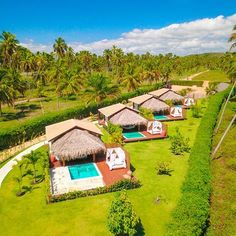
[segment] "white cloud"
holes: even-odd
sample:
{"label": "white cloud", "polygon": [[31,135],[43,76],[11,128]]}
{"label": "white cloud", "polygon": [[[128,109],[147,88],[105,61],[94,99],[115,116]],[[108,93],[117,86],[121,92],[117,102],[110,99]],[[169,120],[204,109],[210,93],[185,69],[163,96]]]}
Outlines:
{"label": "white cloud", "polygon": [[[212,52],[225,52],[230,48],[227,40],[232,31],[233,25],[236,24],[236,14],[227,17],[221,16],[214,18],[206,18],[179,24],[174,24],[158,29],[135,29],[129,32],[123,33],[120,38],[110,40],[106,39],[85,44],[78,42],[74,42],[68,43],[75,51],[86,50],[99,54],[101,54],[104,49],[110,48],[115,45],[121,48],[126,52],[144,53],[148,51],[155,54],[171,52],[178,55],[183,55],[195,53]],[[35,44],[32,42],[21,44],[27,47],[33,51],[48,51],[52,50],[52,45]]]}

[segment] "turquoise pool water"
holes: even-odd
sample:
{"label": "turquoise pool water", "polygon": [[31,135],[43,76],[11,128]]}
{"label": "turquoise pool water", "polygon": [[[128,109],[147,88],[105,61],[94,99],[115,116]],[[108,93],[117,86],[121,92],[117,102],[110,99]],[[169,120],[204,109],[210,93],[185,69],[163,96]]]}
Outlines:
{"label": "turquoise pool water", "polygon": [[85,164],[76,165],[72,166],[68,166],[69,172],[72,180],[77,179],[79,179],[93,177],[99,176],[99,174],[94,164],[92,163],[87,163]]}
{"label": "turquoise pool water", "polygon": [[139,138],[145,137],[146,136],[139,132],[126,132],[124,133],[123,134],[124,138],[128,139]]}
{"label": "turquoise pool water", "polygon": [[154,118],[156,120],[166,120],[169,118],[167,116],[163,115],[155,115]]}

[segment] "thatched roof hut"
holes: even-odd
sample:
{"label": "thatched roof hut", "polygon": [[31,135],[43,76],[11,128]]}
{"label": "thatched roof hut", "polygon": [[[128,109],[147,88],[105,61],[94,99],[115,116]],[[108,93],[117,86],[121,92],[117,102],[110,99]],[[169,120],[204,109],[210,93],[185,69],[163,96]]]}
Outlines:
{"label": "thatched roof hut", "polygon": [[64,121],[47,126],[46,127],[46,135],[47,141],[51,141],[53,140],[60,135],[61,135],[75,128],[78,128],[82,130],[86,130],[96,135],[102,135],[102,133],[100,129],[95,125],[92,123],[88,121],[74,119],[71,119]]}
{"label": "thatched roof hut", "polygon": [[74,128],[61,136],[54,141],[52,142],[51,147],[52,152],[61,159],[69,161],[69,160],[80,159],[84,158],[88,155],[89,155],[101,152],[105,152],[106,148],[103,142],[99,138],[85,130],[81,130],[77,128]]}
{"label": "thatched roof hut", "polygon": [[98,109],[99,113],[103,114],[105,117],[109,117],[127,107],[123,104],[119,103],[116,104],[112,105],[102,108]]}
{"label": "thatched roof hut", "polygon": [[109,121],[114,124],[122,126],[139,125],[145,125],[147,124],[147,120],[138,114],[138,112],[133,110],[133,109],[126,107],[112,116],[110,117]]}
{"label": "thatched roof hut", "polygon": [[163,101],[157,98],[153,97],[149,99],[141,104],[141,107],[143,107],[147,109],[149,109],[153,112],[159,112],[168,110],[171,107],[168,105]]}
{"label": "thatched roof hut", "polygon": [[137,96],[133,98],[129,99],[129,101],[135,104],[139,105],[151,98],[154,96],[149,94],[145,94],[143,95]]}
{"label": "thatched roof hut", "polygon": [[170,89],[163,88],[158,90],[148,93],[155,96],[164,101],[170,100],[171,101],[176,102],[183,101],[184,97],[180,95],[174,91]]}

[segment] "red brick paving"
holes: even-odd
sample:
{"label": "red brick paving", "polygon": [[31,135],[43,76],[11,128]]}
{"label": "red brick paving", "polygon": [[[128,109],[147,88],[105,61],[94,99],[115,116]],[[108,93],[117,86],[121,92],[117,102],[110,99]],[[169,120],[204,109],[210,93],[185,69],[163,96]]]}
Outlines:
{"label": "red brick paving", "polygon": [[109,170],[109,168],[105,161],[106,160],[101,158],[96,161],[96,163],[98,168],[103,176],[103,179],[106,185],[111,185],[120,180],[124,179],[123,175],[124,175],[130,170],[127,168],[123,168],[119,169]]}

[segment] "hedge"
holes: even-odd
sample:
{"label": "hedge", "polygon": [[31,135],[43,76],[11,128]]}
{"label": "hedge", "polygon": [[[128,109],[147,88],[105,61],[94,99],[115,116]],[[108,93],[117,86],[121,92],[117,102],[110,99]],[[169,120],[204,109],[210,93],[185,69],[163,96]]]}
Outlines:
{"label": "hedge", "polygon": [[208,107],[199,127],[194,145],[191,151],[189,159],[189,168],[187,173],[181,190],[182,192],[181,197],[176,207],[172,213],[172,218],[167,229],[167,235],[182,236],[203,235],[207,227],[210,203],[209,204],[211,190],[210,161],[210,157],[212,145],[212,137],[218,114],[224,99],[230,90],[227,90],[210,97]]}
{"label": "hedge", "polygon": [[136,96],[141,95],[148,92],[162,87],[164,85],[161,83],[157,83],[157,84],[143,88],[139,88],[139,89],[133,92],[122,94],[118,97],[111,100],[107,99],[98,104],[94,103],[90,103],[89,105],[85,106],[79,106],[58,112],[52,112],[47,114],[43,116],[33,118],[29,120],[25,121],[18,125],[11,128],[0,128],[0,150],[6,149],[13,146],[23,143],[25,141],[33,139],[33,138],[42,134],[45,132],[45,126],[71,118],[81,118],[88,117],[90,113],[96,113],[99,108],[120,102],[126,101],[130,98]]}
{"label": "hedge", "polygon": [[189,86],[197,85],[195,86],[199,87],[202,87],[204,81],[187,80],[171,80],[171,84],[174,85]]}
{"label": "hedge", "polygon": [[112,192],[120,191],[125,189],[126,190],[132,189],[139,188],[141,185],[140,181],[139,181],[133,177],[134,178],[128,179],[124,179],[119,181],[114,184],[109,186],[99,187],[94,189],[82,191],[76,191],[70,192],[63,194],[59,195],[55,195],[49,194],[47,197],[47,203],[53,203],[68,200],[72,200],[76,198],[91,196]]}

